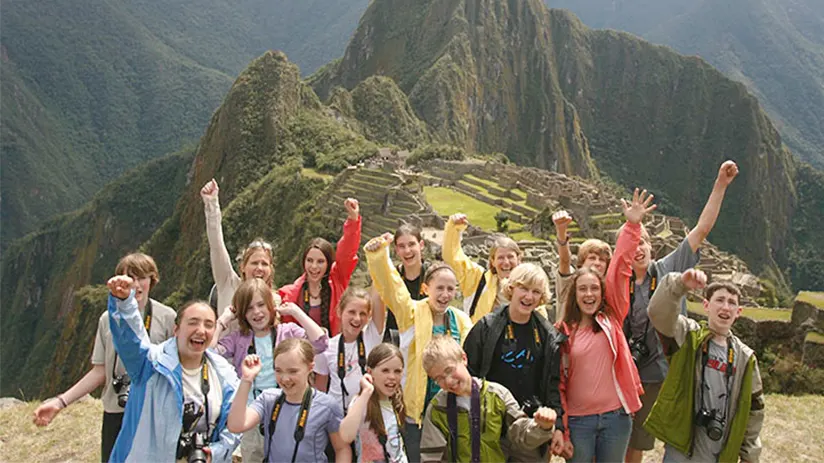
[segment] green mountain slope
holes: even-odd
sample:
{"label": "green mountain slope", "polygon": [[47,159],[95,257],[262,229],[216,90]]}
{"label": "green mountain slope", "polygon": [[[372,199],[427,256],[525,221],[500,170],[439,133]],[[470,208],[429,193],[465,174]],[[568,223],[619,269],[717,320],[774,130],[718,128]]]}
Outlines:
{"label": "green mountain slope", "polygon": [[705,0],[695,2],[632,0],[609,1],[605,0],[547,0],[549,7],[570,9],[591,27],[624,30],[638,35],[654,43],[665,44],[684,54],[700,56],[732,79],[742,82],[759,100],[777,127],[784,141],[796,155],[819,168],[824,168],[824,5],[814,0],[767,0],[718,2]]}

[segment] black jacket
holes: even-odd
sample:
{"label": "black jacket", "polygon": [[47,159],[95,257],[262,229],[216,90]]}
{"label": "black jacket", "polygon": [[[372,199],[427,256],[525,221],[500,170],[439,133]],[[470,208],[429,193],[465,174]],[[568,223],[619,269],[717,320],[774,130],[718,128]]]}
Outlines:
{"label": "black jacket", "polygon": [[[564,412],[561,402],[559,389],[561,366],[560,346],[566,341],[567,336],[561,333],[543,316],[533,312],[532,317],[536,321],[542,341],[544,363],[542,366],[539,390],[541,405],[553,408],[557,413],[556,429],[563,430],[562,417]],[[485,378],[490,371],[496,346],[501,339],[508,322],[508,305],[499,308],[485,316],[475,324],[466,337],[464,347],[468,361],[468,368],[472,376]]]}

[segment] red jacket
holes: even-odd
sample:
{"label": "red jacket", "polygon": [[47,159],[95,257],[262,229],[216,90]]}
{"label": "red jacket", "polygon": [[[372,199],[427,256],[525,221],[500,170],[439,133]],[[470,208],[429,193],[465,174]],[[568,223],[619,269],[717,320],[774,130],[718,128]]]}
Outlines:
{"label": "red jacket", "polygon": [[[360,215],[356,221],[347,219],[343,227],[343,235],[336,245],[335,261],[332,265],[329,275],[328,281],[331,288],[331,297],[329,315],[330,338],[340,332],[340,322],[336,308],[341,297],[347,288],[353,273],[359,261],[357,254],[360,245],[362,221]],[[281,287],[278,292],[284,302],[292,302],[303,308],[301,293],[306,277],[305,271],[294,283]],[[289,322],[298,323],[292,317],[284,316],[281,322]]]}
{"label": "red jacket", "polygon": [[[609,309],[596,313],[595,320],[607,336],[615,356],[613,371],[618,394],[626,413],[634,413],[642,407],[640,397],[644,392],[636,366],[631,356],[630,350],[623,329],[623,323],[629,311],[630,298],[629,289],[629,280],[632,276],[631,264],[640,240],[640,224],[627,223],[617,241],[614,255],[607,272],[605,298]],[[561,379],[559,387],[563,409],[567,409],[566,391],[569,375],[569,356],[571,337],[561,347],[562,364]],[[570,336],[575,327],[560,321],[556,325],[563,334]],[[565,413],[563,417],[567,441],[569,438],[568,415]]]}

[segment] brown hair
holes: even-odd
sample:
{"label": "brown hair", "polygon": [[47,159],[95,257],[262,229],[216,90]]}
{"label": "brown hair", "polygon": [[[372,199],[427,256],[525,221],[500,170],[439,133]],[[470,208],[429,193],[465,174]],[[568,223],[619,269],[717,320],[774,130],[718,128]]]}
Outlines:
{"label": "brown hair", "polygon": [[128,275],[138,279],[147,277],[150,278],[150,290],[159,282],[159,274],[157,266],[153,258],[146,254],[137,252],[128,254],[120,259],[116,267],[115,274],[120,275]]}
{"label": "brown hair", "polygon": [[396,229],[393,240],[393,244],[397,245],[397,241],[399,237],[403,236],[408,235],[414,236],[419,242],[424,240],[422,236],[422,232],[420,228],[416,226],[409,223],[405,223]]}
{"label": "brown hair", "polygon": [[599,239],[588,239],[580,245],[577,254],[577,266],[582,266],[584,262],[589,255],[594,253],[606,258],[608,266],[612,256],[612,250],[609,244]]}
{"label": "brown hair", "polygon": [[241,334],[246,335],[250,332],[251,328],[246,318],[248,310],[255,296],[259,294],[263,299],[267,307],[270,317],[270,324],[273,328],[277,323],[277,313],[275,309],[275,302],[271,287],[261,279],[255,278],[242,282],[235,292],[231,302],[235,310]]}
{"label": "brown hair", "polygon": [[[390,343],[381,343],[373,348],[369,354],[367,360],[367,367],[373,370],[381,363],[394,357],[399,358],[404,366],[404,360],[401,352],[398,347]],[[384,425],[381,411],[379,394],[375,391],[370,398],[367,405],[366,416],[369,426],[377,436],[387,435]],[[399,418],[399,426],[404,424],[406,418],[402,387],[398,384],[397,390],[390,398],[393,407]]]}
{"label": "brown hair", "polygon": [[245,273],[243,269],[247,264],[252,255],[259,250],[263,250],[269,257],[269,263],[272,270],[265,282],[271,288],[273,284],[274,268],[275,263],[272,245],[261,238],[255,238],[247,247],[244,251],[240,259],[240,276],[242,280],[245,280]]}
{"label": "brown hair", "polygon": [[217,319],[217,313],[215,309],[208,302],[201,300],[192,300],[187,302],[182,306],[178,309],[175,320],[175,324],[179,326],[185,313],[187,309],[196,305],[203,305],[211,310],[209,311],[214,314],[216,321]]}
{"label": "brown hair", "polygon": [[496,254],[499,249],[509,249],[514,251],[518,257],[519,262],[523,255],[523,254],[517,243],[511,238],[504,236],[497,236],[494,240],[490,249],[488,266],[494,275],[496,270],[493,264]]}
{"label": "brown hair", "polygon": [[727,290],[731,294],[735,295],[740,304],[741,292],[738,286],[733,283],[729,281],[717,281],[708,285],[705,289],[704,293],[705,299],[710,300],[715,292],[722,289]]}
{"label": "brown hair", "polygon": [[[326,271],[321,279],[321,326],[328,331],[330,330],[329,314],[331,302],[331,288],[328,281],[329,275],[334,261],[335,253],[332,244],[328,241],[320,237],[316,237],[310,241],[302,256],[302,264],[305,275],[306,269],[305,263],[308,253],[313,249],[317,249],[322,252],[327,262],[327,266]],[[308,285],[308,282],[304,284]]]}
{"label": "brown hair", "polygon": [[[279,355],[293,351],[297,351],[303,362],[310,367],[315,357],[314,349],[309,341],[303,338],[289,338],[281,341],[275,346],[273,353],[273,364],[275,363],[276,359]],[[313,375],[311,367],[308,377],[309,387],[311,386]]]}
{"label": "brown hair", "polygon": [[349,286],[341,297],[336,310],[340,315],[348,304],[355,300],[362,300],[366,302],[368,311],[371,313],[372,309],[372,301],[370,293],[366,290],[362,288],[358,288]]}
{"label": "brown hair", "polygon": [[447,264],[443,262],[438,261],[432,263],[427,269],[424,275],[423,282],[428,284],[437,272],[444,271],[448,271],[457,276],[452,268]]}
{"label": "brown hair", "polygon": [[[579,324],[582,318],[582,314],[577,302],[577,282],[580,277],[586,275],[590,275],[594,276],[598,279],[601,289],[601,304],[597,312],[605,311],[609,315],[614,315],[612,310],[606,303],[606,286],[604,277],[592,268],[587,267],[579,269],[573,274],[570,288],[564,306],[564,311],[562,321],[568,324]],[[592,331],[596,332],[600,331],[600,325],[597,323],[593,323]]]}

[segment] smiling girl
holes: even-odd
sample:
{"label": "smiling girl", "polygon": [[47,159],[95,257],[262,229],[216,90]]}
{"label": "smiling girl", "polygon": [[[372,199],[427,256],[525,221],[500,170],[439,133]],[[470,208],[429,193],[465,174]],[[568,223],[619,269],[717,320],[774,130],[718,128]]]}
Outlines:
{"label": "smiling girl", "polygon": [[405,412],[401,382],[404,366],[403,355],[397,347],[388,343],[382,343],[371,351],[367,360],[367,373],[360,379],[360,393],[352,402],[348,413],[341,423],[340,432],[342,439],[347,442],[357,441],[358,462],[407,463],[406,445],[401,431],[405,420]]}
{"label": "smiling girl", "polygon": [[428,268],[423,281],[423,290],[427,297],[419,301],[412,299],[397,270],[392,264],[388,248],[394,237],[388,233],[368,241],[365,248],[370,274],[380,296],[395,314],[400,334],[400,347],[406,363],[404,394],[407,416],[406,431],[410,461],[418,461],[419,454],[420,425],[425,406],[440,388],[434,381],[428,379],[421,363],[423,349],[433,335],[446,334],[462,345],[472,325],[468,315],[461,310],[449,306],[457,291],[457,278],[452,268],[443,263],[434,263]]}
{"label": "smiling girl", "polygon": [[276,379],[280,389],[266,389],[251,405],[247,405],[248,396],[256,378],[263,368],[260,358],[257,354],[248,355],[243,362],[241,380],[227,420],[227,427],[231,432],[240,433],[255,429],[261,424],[264,432],[265,452],[264,462],[326,462],[325,450],[328,443],[333,443],[337,463],[351,463],[351,448],[341,438],[338,431],[343,415],[339,404],[329,396],[312,389],[309,380],[314,364],[314,352],[311,344],[304,339],[292,338],[281,342],[274,350],[274,359]]}
{"label": "smiling girl", "polygon": [[[326,349],[328,342],[327,334],[295,304],[289,303],[276,307],[274,297],[269,286],[264,281],[254,278],[243,282],[234,294],[232,305],[236,307],[239,329],[215,342],[226,325],[231,322],[235,314],[228,310],[220,317],[212,343],[216,351],[228,359],[232,360],[238,375],[242,376],[242,364],[247,354],[257,354],[262,365],[261,373],[253,380],[251,400],[257,398],[263,390],[276,387],[273,357],[273,349],[285,339],[302,338],[310,340],[315,354],[320,353]],[[244,461],[262,461],[264,451],[262,436],[257,428],[244,433],[241,445],[241,451]],[[294,323],[278,323],[278,314],[291,315],[303,325],[302,327]]]}

